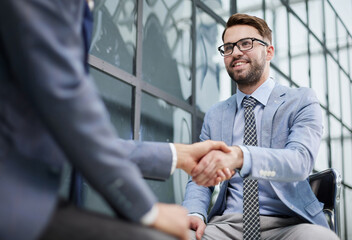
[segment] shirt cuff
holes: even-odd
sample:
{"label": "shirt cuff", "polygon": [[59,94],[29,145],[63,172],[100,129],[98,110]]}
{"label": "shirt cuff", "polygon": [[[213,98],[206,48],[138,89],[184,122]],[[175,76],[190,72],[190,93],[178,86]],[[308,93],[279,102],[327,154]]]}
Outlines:
{"label": "shirt cuff", "polygon": [[149,210],[146,214],[145,213],[142,217],[140,221],[142,225],[148,226],[155,222],[156,219],[159,211],[157,206],[155,205],[154,205],[151,210]]}
{"label": "shirt cuff", "polygon": [[247,147],[238,145],[239,146],[243,153],[243,164],[241,169],[237,171],[239,172],[239,174],[242,178],[247,177],[250,173],[252,166],[252,161],[251,156]]}
{"label": "shirt cuff", "polygon": [[170,174],[171,175],[173,174],[176,168],[177,162],[177,152],[175,147],[173,143],[169,143],[172,154],[172,164]]}
{"label": "shirt cuff", "polygon": [[187,215],[190,216],[194,216],[199,217],[205,224],[205,218],[202,214],[196,213],[191,213]]}

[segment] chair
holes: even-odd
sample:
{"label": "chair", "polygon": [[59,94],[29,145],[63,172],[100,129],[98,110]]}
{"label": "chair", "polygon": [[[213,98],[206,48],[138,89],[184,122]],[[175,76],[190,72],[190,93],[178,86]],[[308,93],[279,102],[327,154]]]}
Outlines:
{"label": "chair", "polygon": [[339,214],[339,209],[341,186],[341,180],[342,182],[341,175],[334,169],[330,168],[330,169],[315,173],[309,176],[309,181],[312,189],[319,201],[324,204],[323,212],[324,211],[326,217],[331,230],[333,230],[340,237]]}

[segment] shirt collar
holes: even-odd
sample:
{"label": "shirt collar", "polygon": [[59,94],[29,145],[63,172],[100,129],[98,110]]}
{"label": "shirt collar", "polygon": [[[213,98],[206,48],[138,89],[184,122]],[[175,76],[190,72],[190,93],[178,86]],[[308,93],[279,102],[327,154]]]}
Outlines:
{"label": "shirt collar", "polygon": [[251,96],[254,98],[263,105],[266,106],[267,103],[270,95],[275,85],[275,83],[272,77],[269,77],[265,82],[254,91],[251,95],[247,95],[242,92],[238,89],[237,90],[236,96],[237,104],[237,109],[240,109],[242,104],[243,98]]}

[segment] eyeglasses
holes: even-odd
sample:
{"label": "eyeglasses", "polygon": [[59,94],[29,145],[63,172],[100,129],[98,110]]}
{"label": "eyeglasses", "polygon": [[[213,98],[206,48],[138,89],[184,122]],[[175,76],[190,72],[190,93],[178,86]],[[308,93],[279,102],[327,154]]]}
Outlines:
{"label": "eyeglasses", "polygon": [[226,43],[218,47],[218,50],[222,56],[228,56],[232,54],[233,52],[234,47],[237,46],[238,49],[243,52],[244,51],[248,51],[252,49],[253,47],[253,42],[256,41],[265,46],[269,46],[269,44],[259,39],[255,38],[244,38],[234,43]]}

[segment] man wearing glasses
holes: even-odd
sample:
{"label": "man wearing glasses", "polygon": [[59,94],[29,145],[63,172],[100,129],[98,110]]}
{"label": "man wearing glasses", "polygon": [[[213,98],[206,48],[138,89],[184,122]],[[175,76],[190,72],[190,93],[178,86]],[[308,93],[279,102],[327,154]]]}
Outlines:
{"label": "man wearing glasses", "polygon": [[[218,151],[208,156],[218,160],[209,165],[205,172],[217,167],[237,170],[231,179],[221,183],[218,196],[212,208],[208,214],[214,188],[199,186],[189,180],[183,205],[188,209],[194,239],[267,239],[339,239],[329,228],[322,209],[322,205],[315,197],[306,179],[313,168],[315,159],[317,155],[322,133],[322,116],[319,103],[313,91],[307,88],[294,89],[282,86],[269,77],[270,62],[274,55],[271,30],[263,19],[243,14],[235,14],[229,18],[222,36],[224,44],[217,49],[224,58],[224,63],[230,77],[236,82],[238,89],[237,93],[225,101],[217,104],[208,111],[205,117],[200,137],[202,141],[209,139],[223,141],[232,147],[232,152],[224,154]],[[200,184],[208,182],[206,175],[195,176],[203,170],[195,168],[193,180]]]}

